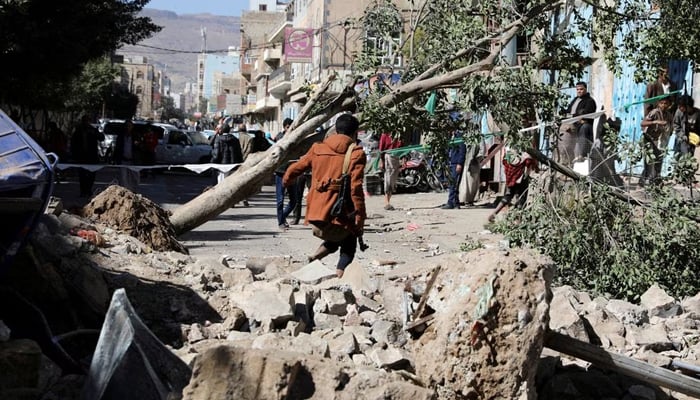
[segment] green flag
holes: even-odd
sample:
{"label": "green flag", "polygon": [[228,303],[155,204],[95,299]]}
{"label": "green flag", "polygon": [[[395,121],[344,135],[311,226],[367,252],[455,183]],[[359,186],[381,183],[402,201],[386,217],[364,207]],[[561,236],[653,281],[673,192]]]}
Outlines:
{"label": "green flag", "polygon": [[429,97],[425,105],[425,109],[429,112],[430,115],[434,115],[437,101],[437,96],[435,91],[433,91]]}
{"label": "green flag", "polygon": [[623,106],[625,112],[629,111],[629,108],[634,105],[650,103],[651,102],[655,102],[661,99],[678,94],[682,92],[682,90],[677,90],[672,92],[647,99],[640,101],[630,103]]}

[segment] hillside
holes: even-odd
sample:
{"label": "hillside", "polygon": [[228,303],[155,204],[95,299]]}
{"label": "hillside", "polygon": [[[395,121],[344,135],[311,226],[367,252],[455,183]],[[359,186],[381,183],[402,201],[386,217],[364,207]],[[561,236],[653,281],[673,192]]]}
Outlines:
{"label": "hillside", "polygon": [[230,46],[240,46],[240,17],[220,16],[209,14],[187,14],[179,15],[173,12],[146,8],[141,15],[150,17],[156,24],[163,27],[161,31],[152,37],[139,44],[155,47],[160,49],[138,46],[126,46],[117,52],[126,56],[146,56],[150,64],[154,64],[157,70],[165,70],[172,81],[171,91],[175,93],[182,92],[186,82],[196,82],[196,68],[197,54],[201,52],[203,42],[200,29],[206,28],[206,47],[208,51],[219,50],[225,50]]}

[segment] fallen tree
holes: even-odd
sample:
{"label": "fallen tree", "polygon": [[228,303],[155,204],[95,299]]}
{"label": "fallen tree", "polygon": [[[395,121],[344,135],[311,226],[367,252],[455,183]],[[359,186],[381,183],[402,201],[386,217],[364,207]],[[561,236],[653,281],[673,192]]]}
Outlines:
{"label": "fallen tree", "polygon": [[[171,220],[177,232],[181,234],[197,227],[219,214],[233,205],[258,191],[266,176],[270,175],[279,164],[288,159],[291,151],[320,126],[340,112],[357,110],[357,94],[354,89],[354,82],[345,87],[345,90],[323,107],[319,107],[330,84],[330,80],[325,82],[322,86],[308,102],[284,139],[264,153],[251,155],[237,171],[226,179],[222,185],[218,185],[174,211]],[[486,72],[494,68],[502,49],[506,45],[534,19],[543,13],[559,7],[560,3],[543,3],[532,8],[525,14],[506,26],[475,41],[469,47],[458,50],[453,56],[435,63],[428,68],[420,75],[378,99],[382,107],[392,107],[411,98],[435,89],[454,85],[472,75]],[[464,57],[471,52],[477,51],[487,43],[492,46],[487,56],[474,63],[437,75],[449,64]]]}
{"label": "fallen tree", "polygon": [[[469,118],[453,119],[448,111],[455,110],[477,114],[490,113],[498,124],[509,127],[509,134],[516,131],[535,116],[540,121],[555,121],[565,101],[558,89],[570,85],[582,76],[590,61],[576,41],[583,36],[593,47],[601,47],[612,70],[617,71],[621,60],[633,60],[637,67],[646,67],[651,75],[658,60],[692,54],[684,50],[696,48],[696,39],[689,38],[682,22],[688,14],[698,13],[689,0],[679,2],[668,0],[654,2],[664,13],[657,18],[642,0],[623,0],[612,10],[605,0],[589,0],[577,5],[567,1],[488,1],[455,3],[445,0],[424,1],[411,10],[411,26],[404,44],[410,44],[410,49],[396,49],[408,62],[399,85],[392,86],[389,82],[370,89],[362,95],[354,90],[355,81],[387,71],[387,67],[376,63],[377,57],[356,57],[353,70],[361,72],[336,96],[326,96],[329,82],[325,82],[310,99],[284,139],[264,153],[252,156],[225,181],[174,211],[171,221],[179,234],[195,228],[259,190],[267,176],[294,151],[298,151],[316,128],[341,112],[360,112],[368,129],[397,135],[419,129],[431,140],[444,143],[454,129],[463,130],[474,139],[481,133],[468,126]],[[369,9],[373,18],[362,18],[363,29],[379,37],[387,37],[404,29],[400,10],[390,2],[377,0]],[[516,64],[512,47],[516,39],[528,43],[528,55]],[[437,111],[426,112],[417,106],[430,96],[437,99]],[[619,43],[615,35],[623,30],[634,30],[636,35],[629,34]],[[541,82],[540,73],[543,68],[551,72],[551,82]],[[629,38],[639,38],[650,50],[638,53],[639,44]],[[443,153],[440,146],[434,146],[437,156]],[[446,89],[457,89],[455,93],[447,94]]]}

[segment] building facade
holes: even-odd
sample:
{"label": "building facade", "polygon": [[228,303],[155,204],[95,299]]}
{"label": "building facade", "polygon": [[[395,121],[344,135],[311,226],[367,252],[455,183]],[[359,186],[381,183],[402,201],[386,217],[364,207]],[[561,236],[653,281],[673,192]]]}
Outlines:
{"label": "building facade", "polygon": [[124,61],[121,65],[123,72],[122,79],[126,79],[125,83],[129,89],[129,91],[137,96],[139,101],[137,107],[135,118],[151,119],[155,118],[154,111],[157,107],[156,100],[159,96],[155,95],[159,92],[159,87],[158,80],[156,76],[154,66],[148,63],[146,57],[124,57]]}
{"label": "building facade", "polygon": [[197,91],[196,96],[199,100],[206,99],[208,103],[207,113],[213,113],[217,111],[217,96],[222,94],[216,91],[215,82],[215,75],[220,74],[224,74],[232,77],[240,71],[240,55],[238,51],[235,47],[229,47],[228,53],[224,55],[203,53],[198,56],[197,65]]}

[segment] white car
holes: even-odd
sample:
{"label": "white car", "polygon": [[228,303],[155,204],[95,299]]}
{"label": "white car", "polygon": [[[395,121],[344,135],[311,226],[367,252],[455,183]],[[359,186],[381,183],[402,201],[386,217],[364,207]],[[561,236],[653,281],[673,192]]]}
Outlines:
{"label": "white car", "polygon": [[[169,164],[173,165],[182,164],[194,164],[209,163],[211,159],[211,155],[212,147],[207,143],[203,143],[200,141],[194,142],[187,132],[178,128],[174,125],[162,123],[153,123],[146,121],[135,120],[133,122],[135,135],[141,135],[149,129],[153,130],[156,134],[158,138],[158,143],[155,150],[156,154],[155,159],[156,164]],[[125,120],[107,120],[102,123],[101,128],[105,135],[106,139],[102,145],[107,149],[105,157],[107,162],[111,162],[113,150],[115,146],[117,136],[123,134],[125,127]]]}
{"label": "white car", "polygon": [[158,144],[156,147],[156,162],[159,164],[189,164],[208,163],[211,159],[212,148],[208,143],[194,142],[187,132],[178,128],[173,125],[161,123],[150,124],[155,128],[159,138]]}

